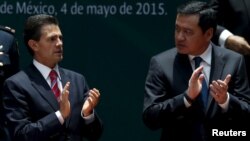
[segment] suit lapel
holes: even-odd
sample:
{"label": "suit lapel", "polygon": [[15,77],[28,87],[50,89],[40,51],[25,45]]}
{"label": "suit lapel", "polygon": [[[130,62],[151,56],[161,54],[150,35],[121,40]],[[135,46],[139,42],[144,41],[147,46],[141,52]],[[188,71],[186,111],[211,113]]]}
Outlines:
{"label": "suit lapel", "polygon": [[185,83],[183,84],[187,84],[187,88],[188,86],[189,80],[192,74],[192,70],[193,71],[188,57],[187,55],[179,54],[177,54],[177,55],[174,62],[175,70],[173,71],[178,73],[174,73],[180,75],[180,76],[174,78],[182,78],[183,81],[181,81]]}
{"label": "suit lapel", "polygon": [[59,106],[57,101],[50,87],[46,81],[43,77],[42,75],[32,63],[29,68],[26,71],[26,72],[29,77],[31,81],[31,83],[33,86],[38,92],[48,103],[55,111],[59,109]]}
{"label": "suit lapel", "polygon": [[[212,52],[212,56],[211,67],[210,76],[209,83],[210,85],[212,81],[215,80],[221,79],[222,74],[225,63],[225,61],[223,61],[223,57],[221,52],[217,49],[219,47],[214,47],[213,45]],[[207,112],[210,106],[213,99],[211,95],[209,93],[208,100],[208,105],[206,111]]]}

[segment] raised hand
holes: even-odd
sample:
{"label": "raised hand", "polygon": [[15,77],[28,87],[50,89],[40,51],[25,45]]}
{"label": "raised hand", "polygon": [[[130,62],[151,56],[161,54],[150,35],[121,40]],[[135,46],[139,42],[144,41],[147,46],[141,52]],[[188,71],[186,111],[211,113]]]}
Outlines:
{"label": "raised hand", "polygon": [[229,73],[223,81],[222,80],[212,81],[212,83],[210,85],[210,92],[212,96],[218,104],[222,104],[226,102],[227,98],[227,96],[228,84],[231,79],[231,75]]}
{"label": "raised hand", "polygon": [[62,116],[65,120],[70,114],[71,109],[70,108],[70,103],[68,97],[69,99],[69,92],[70,82],[67,82],[64,87],[61,95],[59,103],[60,107],[60,111],[62,115]]}
{"label": "raised hand", "polygon": [[98,89],[95,88],[91,89],[88,93],[88,97],[84,103],[82,109],[82,113],[85,117],[86,116],[90,115],[93,111],[94,107],[95,108],[99,101],[100,97],[100,93]]}
{"label": "raised hand", "polygon": [[192,75],[189,81],[188,93],[188,95],[192,100],[196,99],[196,98],[199,94],[201,92],[202,86],[202,82],[204,78],[204,74],[202,74],[203,66],[201,66],[199,67],[193,71]]}

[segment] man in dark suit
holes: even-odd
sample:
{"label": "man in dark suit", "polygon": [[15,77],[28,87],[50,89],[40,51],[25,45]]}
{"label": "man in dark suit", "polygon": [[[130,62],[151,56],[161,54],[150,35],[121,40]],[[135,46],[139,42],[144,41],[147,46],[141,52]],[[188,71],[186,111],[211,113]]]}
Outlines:
{"label": "man in dark suit", "polygon": [[225,47],[240,53],[244,55],[245,58],[248,77],[248,81],[250,82],[250,44],[249,46],[250,40],[250,1],[248,0],[211,0],[210,3],[211,7],[217,12],[217,16],[218,24],[221,26],[218,26],[216,33],[213,39],[213,41],[217,44]]}
{"label": "man in dark suit", "polygon": [[[248,81],[244,78],[246,73],[243,56],[235,52],[222,48],[217,47],[210,41],[216,28],[216,20],[214,10],[210,8],[206,2],[190,2],[178,8],[175,27],[175,38],[176,48],[170,49],[152,57],[148,73],[145,84],[145,92],[143,114],[144,123],[152,130],[162,128],[161,141],[176,141],[180,140],[191,141],[200,141],[215,140],[217,136],[239,136],[245,139],[248,134],[247,129],[244,125],[244,122],[249,120],[247,116],[249,112],[250,91],[248,85]],[[229,133],[233,131],[236,135]]]}
{"label": "man in dark suit", "polygon": [[81,141],[86,138],[92,141],[98,140],[102,132],[102,124],[94,109],[98,103],[100,95],[99,90],[95,89],[89,89],[85,78],[80,74],[58,66],[58,63],[63,59],[63,47],[62,36],[57,19],[53,16],[40,14],[42,15],[38,15],[30,16],[25,23],[24,34],[24,41],[29,51],[33,57],[33,63],[25,69],[19,72],[6,80],[4,86],[4,92],[3,100],[4,108],[7,120],[7,124],[13,141]]}

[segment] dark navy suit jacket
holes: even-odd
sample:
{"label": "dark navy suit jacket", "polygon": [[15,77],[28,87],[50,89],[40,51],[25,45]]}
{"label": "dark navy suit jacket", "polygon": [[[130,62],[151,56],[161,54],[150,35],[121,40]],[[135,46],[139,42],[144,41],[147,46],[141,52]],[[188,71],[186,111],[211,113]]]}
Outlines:
{"label": "dark navy suit jacket", "polygon": [[4,108],[7,120],[7,124],[11,135],[14,141],[63,141],[67,140],[74,141],[82,141],[83,137],[93,140],[97,140],[100,136],[102,132],[102,126],[101,122],[95,111],[95,121],[89,124],[86,124],[80,113],[84,102],[86,98],[89,89],[85,78],[81,75],[75,72],[59,67],[59,70],[63,87],[67,81],[71,81],[69,98],[71,106],[71,112],[70,116],[62,126],[55,114],[56,111],[59,110],[59,105],[50,87],[46,81],[36,67],[32,64],[26,69],[17,73],[5,81],[4,88],[4,94],[3,98]]}
{"label": "dark navy suit jacket", "polygon": [[202,109],[201,103],[197,100],[193,103],[191,107],[187,108],[184,103],[184,95],[187,91],[188,85],[192,72],[192,68],[188,56],[189,55],[179,54],[175,48],[169,50],[152,57],[145,85],[145,92],[143,114],[144,123],[150,128],[154,130],[157,129],[162,129],[161,141],[170,141],[183,140],[188,141],[195,140],[199,141],[206,140],[216,140],[212,135],[212,129],[218,129],[221,131],[228,131],[232,130],[241,131],[245,131],[250,128],[245,124],[250,122],[248,118],[249,111],[250,93],[247,79],[245,78],[246,72],[244,63],[244,58],[239,54],[229,50],[212,45],[212,57],[210,77],[210,81],[219,79],[224,80],[227,74],[231,74],[232,78],[229,84],[229,88],[228,90],[230,97],[228,110],[225,112],[214,100],[210,94],[209,96],[207,109]]}

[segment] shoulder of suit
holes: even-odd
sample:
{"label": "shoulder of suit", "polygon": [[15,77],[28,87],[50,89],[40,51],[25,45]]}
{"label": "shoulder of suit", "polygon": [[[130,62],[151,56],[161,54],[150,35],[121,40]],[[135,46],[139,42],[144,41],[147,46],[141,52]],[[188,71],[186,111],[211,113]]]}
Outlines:
{"label": "shoulder of suit", "polygon": [[174,57],[177,53],[177,51],[176,47],[172,48],[171,48],[157,54],[152,57],[159,58],[169,58],[170,56],[170,58]]}
{"label": "shoulder of suit", "polygon": [[213,47],[215,51],[216,53],[217,51],[217,55],[219,52],[220,55],[227,56],[231,58],[243,56],[243,55],[235,51],[231,50],[230,49],[218,46],[214,45],[216,46],[213,46]]}
{"label": "shoulder of suit", "polygon": [[67,69],[68,68],[59,67],[59,70],[60,72],[66,74],[67,75],[71,74],[69,75],[79,75],[83,76],[84,75],[80,73],[73,70]]}
{"label": "shoulder of suit", "polygon": [[0,30],[7,32],[11,34],[14,34],[15,33],[15,29],[11,28],[7,26],[4,26],[0,25]]}

